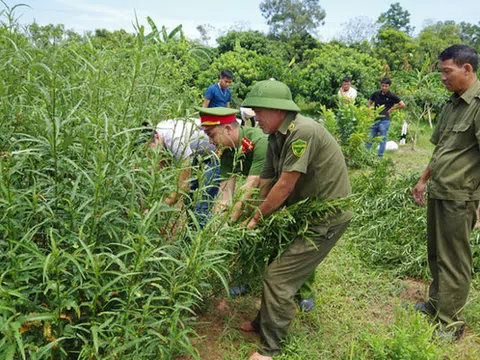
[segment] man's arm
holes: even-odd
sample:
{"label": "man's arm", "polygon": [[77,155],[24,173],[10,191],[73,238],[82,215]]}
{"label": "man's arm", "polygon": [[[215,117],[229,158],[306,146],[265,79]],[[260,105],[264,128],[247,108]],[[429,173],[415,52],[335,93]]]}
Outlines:
{"label": "man's arm", "polygon": [[292,192],[294,189],[296,183],[301,175],[301,172],[292,171],[294,172],[282,172],[282,173],[279,179],[271,189],[265,199],[259,207],[255,215],[252,219],[247,226],[247,229],[251,229],[255,227],[260,219],[268,215],[280,207]]}
{"label": "man's arm", "polygon": [[204,100],[202,106],[203,108],[207,108],[212,100],[214,99],[215,95],[215,87],[213,86],[211,86],[207,88],[204,94]]}
{"label": "man's arm", "polygon": [[368,101],[368,103],[367,107],[370,108],[372,106],[373,102],[371,99]]}
{"label": "man's arm", "polygon": [[228,94],[228,98],[226,100],[226,107],[228,108],[232,107],[231,106],[232,99],[231,92],[228,88],[227,90]]}
{"label": "man's arm", "polygon": [[413,198],[416,203],[420,205],[425,205],[425,197],[424,197],[426,186],[427,181],[430,179],[430,166],[427,166],[426,170],[425,170],[420,179],[416,185],[412,190],[412,192]]}
{"label": "man's arm", "polygon": [[219,200],[215,206],[214,211],[216,213],[223,211],[227,207],[234,195],[236,180],[234,176],[229,179],[224,181],[220,184],[219,191],[220,191]]}
{"label": "man's arm", "polygon": [[405,107],[405,104],[401,99],[400,102],[396,105],[389,109],[388,111],[389,115],[392,111],[399,109],[401,109]]}
{"label": "man's arm", "polygon": [[262,178],[261,177],[259,181],[260,195],[260,199],[264,200],[273,187],[274,183],[273,182],[273,178],[267,178],[269,179]]}
{"label": "man's arm", "polygon": [[[252,164],[247,177],[246,182],[242,188],[243,195],[240,201],[237,201],[235,205],[235,211],[232,215],[231,220],[235,221],[239,219],[243,213],[250,214],[254,209],[251,199],[255,189],[260,187],[261,181],[260,176],[264,170],[265,166],[269,167],[266,155],[268,151],[268,143],[266,137],[262,136],[260,139],[256,139],[253,154]],[[269,178],[271,175],[268,175]]]}
{"label": "man's arm", "polygon": [[[248,204],[248,200],[251,198],[254,191],[253,190],[259,187],[260,181],[260,176],[247,176],[246,182],[242,188],[244,195],[241,201],[237,201],[234,206],[235,210],[231,217],[231,220],[234,221],[238,220],[241,217],[243,204]],[[250,209],[249,213],[252,211]]]}

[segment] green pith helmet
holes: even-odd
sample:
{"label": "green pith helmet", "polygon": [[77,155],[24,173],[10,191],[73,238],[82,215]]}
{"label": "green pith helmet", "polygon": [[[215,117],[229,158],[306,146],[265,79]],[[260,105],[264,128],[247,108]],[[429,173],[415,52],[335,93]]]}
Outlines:
{"label": "green pith helmet", "polygon": [[300,112],[299,108],[292,99],[291,91],[287,85],[279,81],[273,80],[265,80],[254,85],[252,89],[247,95],[241,106],[253,108],[263,108],[276,109],[290,111]]}

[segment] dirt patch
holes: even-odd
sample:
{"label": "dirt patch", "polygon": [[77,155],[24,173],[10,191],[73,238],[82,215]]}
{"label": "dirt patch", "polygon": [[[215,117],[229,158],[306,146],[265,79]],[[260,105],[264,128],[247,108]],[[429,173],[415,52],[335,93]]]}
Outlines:
{"label": "dirt patch", "polygon": [[427,290],[426,284],[422,281],[411,279],[405,279],[401,281],[405,287],[405,291],[401,294],[401,298],[406,302],[413,302],[415,303],[424,302],[426,298],[426,294]]}
{"label": "dirt patch", "polygon": [[[413,279],[404,279],[399,281],[404,289],[400,295],[402,302],[406,304],[410,304],[419,303],[425,301],[426,287],[425,283],[421,281]],[[395,307],[392,303],[388,303],[381,306],[376,306],[371,310],[371,314],[374,319],[383,323],[393,323],[395,320],[395,314],[394,307]]]}
{"label": "dirt patch", "polygon": [[[218,359],[223,359],[227,353],[231,351],[230,347],[236,345],[240,346],[246,342],[256,343],[259,337],[253,333],[248,333],[242,332],[239,328],[240,324],[246,320],[252,320],[259,308],[260,303],[260,299],[252,296],[247,296],[239,299],[231,299],[223,297],[214,298],[203,313],[198,316],[196,324],[193,327],[198,337],[192,340],[192,345],[198,350],[201,360]],[[177,357],[177,360],[193,360],[191,356]]]}
{"label": "dirt patch", "polygon": [[383,323],[390,323],[394,322],[395,318],[394,312],[392,304],[385,304],[385,305],[381,307],[377,307],[371,310],[371,312],[372,318]]}
{"label": "dirt patch", "polygon": [[412,145],[410,144],[408,145],[403,145],[399,147],[398,152],[403,153],[427,153],[430,151],[423,149],[418,149],[420,148],[414,149],[412,149]]}

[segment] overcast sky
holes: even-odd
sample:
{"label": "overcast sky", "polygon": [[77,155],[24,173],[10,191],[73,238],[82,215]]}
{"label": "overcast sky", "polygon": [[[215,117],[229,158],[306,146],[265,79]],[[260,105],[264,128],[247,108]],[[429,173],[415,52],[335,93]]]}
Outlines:
{"label": "overcast sky", "polygon": [[[147,34],[150,30],[145,17],[150,16],[159,28],[163,24],[170,30],[182,23],[184,32],[188,38],[199,38],[196,26],[209,24],[213,29],[211,35],[215,37],[233,27],[266,31],[268,27],[259,9],[260,0],[95,0],[5,0],[10,7],[19,2],[27,4],[32,8],[17,8],[16,15],[21,15],[20,24],[35,22],[41,25],[62,23],[67,28],[82,33],[87,30],[93,30],[97,28],[104,28],[109,30],[124,29],[129,32],[134,32],[133,24],[136,14],[140,24],[146,25]],[[480,1],[414,0],[399,1],[402,7],[411,13],[411,22],[417,32],[424,26],[425,20],[442,21],[448,20],[461,21],[478,24],[480,11]],[[367,16],[373,21],[395,1],[373,0],[321,0],[320,4],[326,12],[325,25],[318,29],[319,40],[329,40],[341,32],[343,23],[358,16]]]}

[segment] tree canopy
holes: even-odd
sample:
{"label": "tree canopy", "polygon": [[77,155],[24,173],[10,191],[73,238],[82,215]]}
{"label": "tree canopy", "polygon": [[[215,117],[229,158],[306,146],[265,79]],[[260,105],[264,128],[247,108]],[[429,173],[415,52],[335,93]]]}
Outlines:
{"label": "tree canopy", "polygon": [[406,34],[410,34],[414,31],[414,27],[410,26],[410,13],[406,10],[401,7],[400,3],[396,2],[398,3],[391,4],[389,9],[385,12],[380,15],[377,22],[381,24],[381,30],[392,29],[405,32]]}
{"label": "tree canopy", "polygon": [[371,41],[372,39],[377,33],[379,29],[380,25],[368,17],[364,16],[358,16],[351,19],[342,25],[342,34],[340,35],[340,39],[348,44],[358,43],[364,41]]}
{"label": "tree canopy", "polygon": [[319,4],[319,0],[265,0],[260,5],[261,14],[266,18],[272,34],[278,36],[282,35],[287,36],[304,31],[312,33],[321,25],[323,25],[326,14]]}

